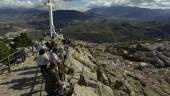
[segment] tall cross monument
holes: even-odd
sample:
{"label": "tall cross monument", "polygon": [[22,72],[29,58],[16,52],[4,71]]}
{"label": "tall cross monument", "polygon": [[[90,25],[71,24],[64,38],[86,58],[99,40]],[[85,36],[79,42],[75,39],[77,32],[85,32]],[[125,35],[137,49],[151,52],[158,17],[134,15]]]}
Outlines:
{"label": "tall cross monument", "polygon": [[48,3],[47,4],[49,8],[49,18],[50,30],[50,34],[51,38],[55,33],[56,35],[54,23],[53,19],[54,21],[53,16],[53,7],[52,0],[48,0]]}

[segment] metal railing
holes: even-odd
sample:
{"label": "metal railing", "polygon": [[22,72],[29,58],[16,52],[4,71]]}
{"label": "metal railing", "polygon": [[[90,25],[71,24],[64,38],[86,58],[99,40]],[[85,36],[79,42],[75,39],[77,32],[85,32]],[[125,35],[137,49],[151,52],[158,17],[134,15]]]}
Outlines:
{"label": "metal railing", "polygon": [[0,60],[0,74],[5,73],[3,72],[8,71],[10,74],[11,72],[11,66],[15,65],[17,63],[24,62],[26,57],[25,54],[25,50],[23,49],[25,48],[21,49],[11,54],[7,57],[3,58],[5,59]]}

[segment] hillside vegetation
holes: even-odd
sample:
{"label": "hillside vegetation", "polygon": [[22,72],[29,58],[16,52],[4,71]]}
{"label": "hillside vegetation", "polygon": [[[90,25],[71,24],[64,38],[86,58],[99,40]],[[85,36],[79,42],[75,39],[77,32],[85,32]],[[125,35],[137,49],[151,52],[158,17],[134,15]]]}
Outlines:
{"label": "hillside vegetation", "polygon": [[9,46],[5,43],[0,41],[0,60],[6,57],[10,54],[11,50]]}
{"label": "hillside vegetation", "polygon": [[170,35],[169,28],[170,25],[168,24],[160,24],[155,22],[141,23],[122,23],[118,24],[114,23],[100,22],[102,23],[91,23],[81,24],[69,26],[64,28],[64,33],[63,33],[66,37],[75,39],[88,41],[93,42],[99,42],[97,43],[106,42],[113,42],[131,40],[146,40],[163,39],[168,39]]}

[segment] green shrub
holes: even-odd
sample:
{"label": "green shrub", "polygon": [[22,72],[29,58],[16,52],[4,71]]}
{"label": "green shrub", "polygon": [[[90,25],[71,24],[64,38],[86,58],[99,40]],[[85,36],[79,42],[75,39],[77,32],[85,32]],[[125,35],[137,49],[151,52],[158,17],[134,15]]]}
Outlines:
{"label": "green shrub", "polygon": [[31,45],[31,41],[28,37],[26,33],[22,33],[22,34],[14,39],[15,44],[15,48],[22,47],[26,47]]}
{"label": "green shrub", "polygon": [[11,48],[5,43],[0,41],[0,60],[6,57],[10,54],[11,50]]}

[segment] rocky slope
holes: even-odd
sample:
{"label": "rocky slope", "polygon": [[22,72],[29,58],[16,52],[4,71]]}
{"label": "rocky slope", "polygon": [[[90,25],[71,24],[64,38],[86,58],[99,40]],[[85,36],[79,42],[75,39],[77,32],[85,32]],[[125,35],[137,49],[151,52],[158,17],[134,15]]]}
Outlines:
{"label": "rocky slope", "polygon": [[169,68],[158,68],[151,66],[149,66],[145,68],[139,68],[139,66],[151,65],[152,64],[141,62],[134,62],[126,60],[125,60],[121,57],[108,52],[103,49],[103,47],[98,44],[90,44],[81,42],[77,42],[76,46],[72,47],[70,47],[68,51],[68,55],[65,64],[66,67],[67,65],[66,71],[67,75],[66,76],[67,80],[71,83],[72,87],[73,87],[72,96],[169,96],[170,94],[169,89],[170,91],[170,72]]}
{"label": "rocky slope", "polygon": [[[149,43],[142,44],[142,49],[148,49],[146,50],[140,50],[141,54],[146,53],[152,54],[151,56],[145,58],[150,58],[155,54],[152,58],[156,58],[165,65],[160,67],[154,65],[159,65],[158,62],[154,64],[144,62],[138,62],[127,60],[123,56],[125,53],[134,56],[125,48],[116,48],[111,44],[100,44],[90,43],[79,41],[75,41],[70,48],[69,46],[67,57],[64,63],[65,67],[64,71],[66,76],[66,80],[70,83],[71,87],[70,94],[66,96],[170,96],[170,68],[165,64],[169,64],[169,51],[170,53],[169,46],[169,42]],[[33,57],[27,58],[26,62],[19,67],[19,66],[12,70],[11,76],[6,77],[1,76],[0,80],[0,84],[1,90],[0,95],[7,96],[13,96],[11,95],[17,96],[23,94],[22,96],[26,96],[30,94],[36,96],[40,93],[45,94],[45,93],[41,84],[39,79],[41,79],[37,69],[36,72],[36,65],[33,61]],[[139,50],[138,50],[133,53],[137,53]],[[13,71],[17,69],[19,71]],[[137,47],[132,47],[135,48]]]}

